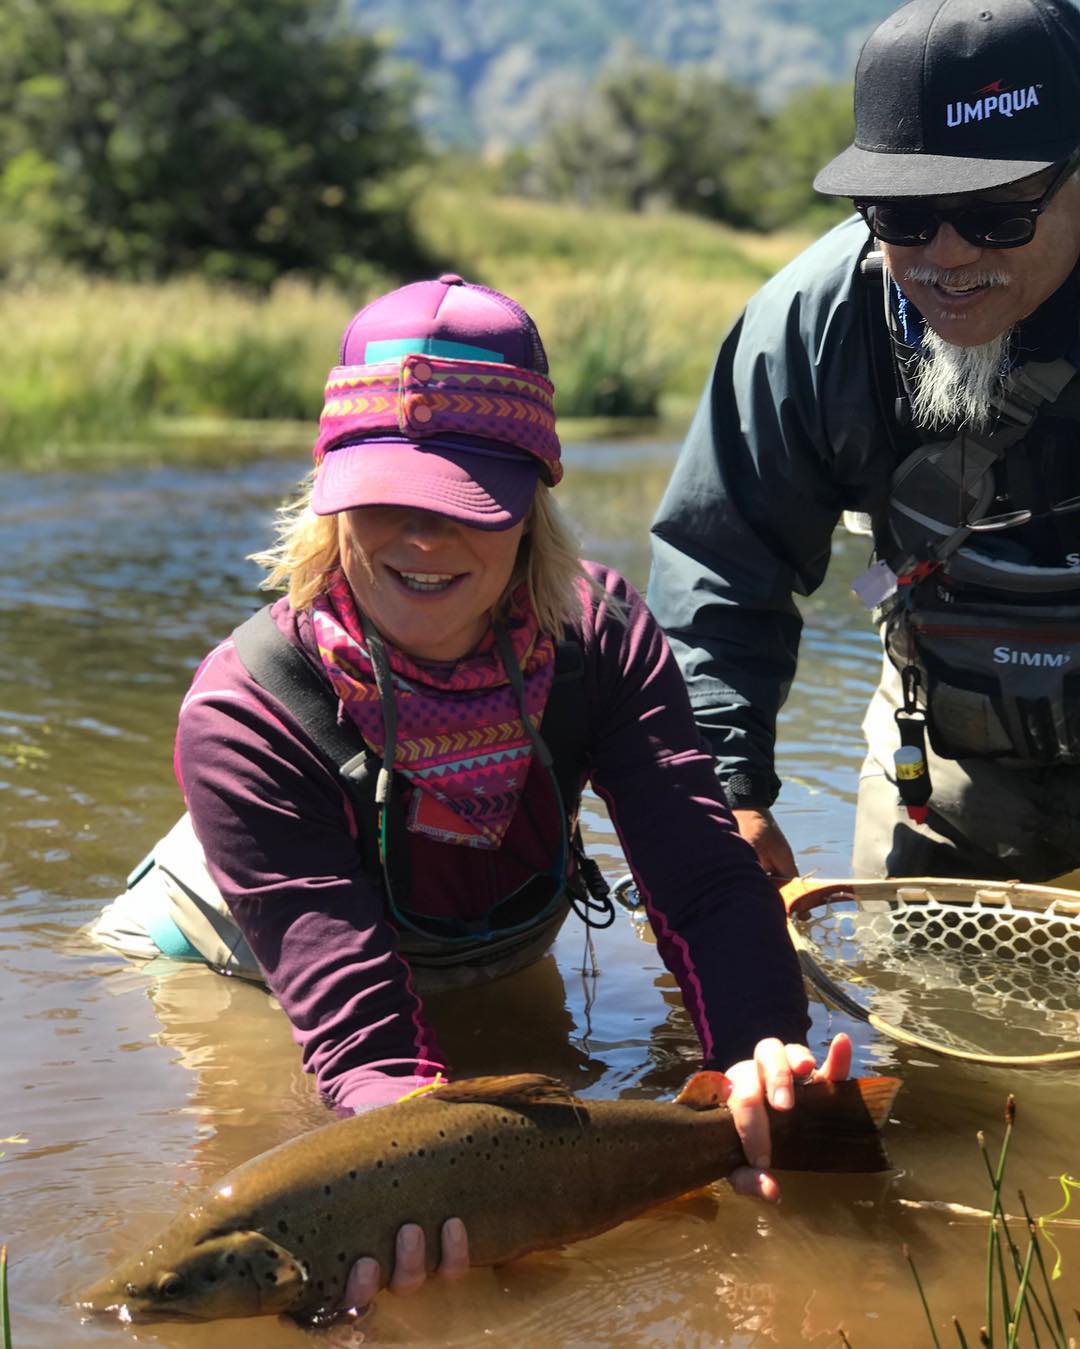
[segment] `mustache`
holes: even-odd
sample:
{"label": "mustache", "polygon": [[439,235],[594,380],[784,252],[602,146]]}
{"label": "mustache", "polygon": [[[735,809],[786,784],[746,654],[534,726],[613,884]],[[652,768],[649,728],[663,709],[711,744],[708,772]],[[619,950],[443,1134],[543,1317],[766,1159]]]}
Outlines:
{"label": "mustache", "polygon": [[945,269],[926,264],[913,264],[904,272],[904,279],[917,283],[932,285],[943,283],[955,287],[1007,287],[1012,280],[1007,272],[989,269],[972,270],[966,269]]}

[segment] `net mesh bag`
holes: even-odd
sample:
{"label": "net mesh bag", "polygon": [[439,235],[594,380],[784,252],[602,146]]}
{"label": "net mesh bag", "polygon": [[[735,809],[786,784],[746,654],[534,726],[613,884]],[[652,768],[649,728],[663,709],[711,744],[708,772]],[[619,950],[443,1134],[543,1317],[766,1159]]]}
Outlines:
{"label": "net mesh bag", "polygon": [[808,980],[826,1000],[900,1041],[948,1056],[1016,1066],[1080,1062],[1080,895],[1048,887],[924,879],[907,881],[843,882],[786,892],[792,937]]}

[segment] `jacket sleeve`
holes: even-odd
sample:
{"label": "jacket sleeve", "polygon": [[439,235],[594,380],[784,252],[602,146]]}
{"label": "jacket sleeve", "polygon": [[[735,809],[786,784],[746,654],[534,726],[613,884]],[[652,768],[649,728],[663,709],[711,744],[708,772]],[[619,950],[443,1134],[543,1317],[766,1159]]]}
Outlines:
{"label": "jacket sleeve", "polygon": [[177,771],[208,867],[290,1023],[306,1069],[314,1073],[320,1093],[334,1106],[349,1112],[393,1101],[446,1067],[383,912],[382,901],[364,870],[350,801],[287,711],[246,675],[230,639],[206,659],[182,707],[177,738]]}
{"label": "jacket sleeve", "polygon": [[792,595],[809,595],[823,580],[829,560],[831,535],[842,510],[863,502],[876,471],[869,462],[876,417],[856,272],[866,229],[849,224],[839,227],[772,279],[752,301],[724,343],[653,525],[653,564],[648,593],[650,605],[668,635],[684,675],[697,722],[717,757],[717,769],[732,805],[764,808],[774,801],[780,786],[773,763],[776,719],[795,673],[802,621]]}
{"label": "jacket sleeve", "polygon": [[676,978],[699,1037],[706,1064],[723,1068],[751,1055],[756,1042],[771,1035],[792,1043],[804,1042],[809,1022],[804,988],[779,895],[762,870],[752,849],[739,835],[714,772],[712,759],[695,726],[683,681],[663,634],[636,592],[617,574],[596,568],[596,577],[627,613],[623,623],[603,603],[586,636],[587,695],[590,703],[590,779],[607,808],[648,912],[661,957]]}

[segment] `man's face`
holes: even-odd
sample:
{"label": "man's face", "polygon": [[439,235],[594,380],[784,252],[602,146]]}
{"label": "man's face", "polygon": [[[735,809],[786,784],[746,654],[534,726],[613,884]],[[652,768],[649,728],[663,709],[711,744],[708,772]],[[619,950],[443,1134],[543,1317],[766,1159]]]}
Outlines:
{"label": "man's face", "polygon": [[[889,272],[941,339],[959,347],[977,346],[995,339],[1037,309],[1064,281],[1080,258],[1080,184],[1073,178],[1060,189],[1037,220],[1034,239],[1019,248],[987,249],[964,240],[949,223],[941,223],[930,242],[913,248],[881,243]],[[1053,169],[996,190],[927,199],[925,204],[933,210],[970,209],[983,202],[1036,201],[1054,176]]]}

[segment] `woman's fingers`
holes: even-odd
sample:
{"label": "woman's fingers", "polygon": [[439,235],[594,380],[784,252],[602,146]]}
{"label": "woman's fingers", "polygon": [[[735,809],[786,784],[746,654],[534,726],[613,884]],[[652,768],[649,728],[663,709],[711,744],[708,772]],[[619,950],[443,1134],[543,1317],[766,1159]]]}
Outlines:
{"label": "woman's fingers", "polygon": [[[388,1286],[394,1293],[405,1294],[414,1291],[424,1283],[427,1277],[426,1243],[423,1229],[417,1224],[404,1224],[398,1231],[396,1238],[394,1267]],[[469,1254],[466,1227],[460,1218],[450,1218],[443,1224],[440,1234],[441,1256],[438,1272],[442,1277],[461,1278],[469,1269]],[[380,1269],[377,1261],[368,1256],[354,1262],[346,1284],[345,1305],[351,1308],[362,1308],[372,1301],[381,1287]]]}
{"label": "woman's fingers", "polygon": [[853,1055],[853,1045],[847,1034],[841,1032],[836,1035],[830,1045],[821,1068],[815,1073],[816,1079],[830,1081],[842,1081],[850,1075]]}
{"label": "woman's fingers", "polygon": [[740,1167],[727,1178],[734,1191],[741,1195],[757,1198],[773,1204],[780,1201],[780,1188],[774,1177],[769,1172],[750,1167]]}
{"label": "woman's fingers", "polygon": [[426,1245],[423,1229],[417,1224],[409,1223],[403,1225],[398,1231],[395,1244],[395,1263],[389,1286],[392,1291],[398,1294],[412,1292],[424,1282],[427,1276],[426,1259]]}
{"label": "woman's fingers", "polygon": [[438,1272],[442,1277],[461,1278],[469,1270],[469,1253],[466,1229],[462,1220],[458,1218],[450,1218],[443,1225],[441,1232],[441,1258]]}
{"label": "woman's fingers", "polygon": [[379,1265],[377,1261],[369,1257],[364,1257],[354,1263],[347,1279],[344,1299],[345,1307],[352,1309],[363,1309],[374,1299],[381,1285]]}

